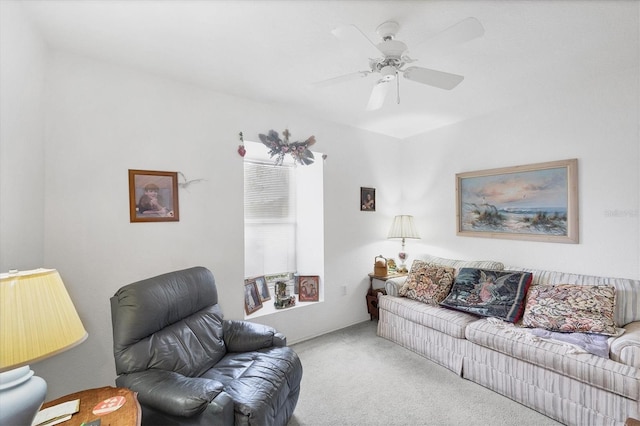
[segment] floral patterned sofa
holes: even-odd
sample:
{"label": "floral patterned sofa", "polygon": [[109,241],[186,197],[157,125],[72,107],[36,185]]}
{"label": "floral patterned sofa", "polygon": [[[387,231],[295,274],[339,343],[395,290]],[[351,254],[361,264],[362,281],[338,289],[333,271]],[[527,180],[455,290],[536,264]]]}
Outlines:
{"label": "floral patterned sofa", "polygon": [[[470,261],[446,259],[424,254],[412,266],[409,277],[391,279],[385,283],[386,295],[380,295],[378,335],[395,342],[451,370],[463,378],[476,382],[560,422],[571,425],[623,425],[626,419],[640,417],[640,281],[510,267],[494,261]],[[492,282],[491,289],[482,283],[468,284],[471,276],[504,280],[505,274],[512,275],[511,291],[505,291],[503,283]],[[507,303],[507,309],[486,310],[484,305],[520,297]],[[580,326],[591,332],[580,332]]]}

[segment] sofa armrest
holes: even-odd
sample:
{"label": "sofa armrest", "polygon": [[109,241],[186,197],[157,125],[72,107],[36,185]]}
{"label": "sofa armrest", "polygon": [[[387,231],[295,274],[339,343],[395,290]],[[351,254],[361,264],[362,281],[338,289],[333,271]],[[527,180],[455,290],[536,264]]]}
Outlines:
{"label": "sofa armrest", "polygon": [[406,281],[407,277],[403,276],[404,277],[389,278],[385,283],[385,290],[387,295],[399,297],[399,291],[402,287]]}
{"label": "sofa armrest", "polygon": [[610,356],[612,360],[637,368],[640,368],[640,321],[635,321],[624,326],[625,332],[621,336],[614,339],[610,347]]}
{"label": "sofa armrest", "polygon": [[286,346],[286,338],[284,334],[278,332],[272,327],[266,325],[254,323],[246,321],[230,320],[225,320],[223,327],[223,334],[226,347],[228,352],[245,352],[257,350],[274,346]]}
{"label": "sofa armrest", "polygon": [[[151,369],[144,371],[121,375],[116,380],[116,384],[121,387],[125,387],[137,392],[138,402],[160,412],[182,417],[189,417],[200,413],[221,394],[227,395],[223,392],[223,386],[219,381],[201,378],[187,377],[175,372]],[[228,398],[220,399],[226,402]]]}

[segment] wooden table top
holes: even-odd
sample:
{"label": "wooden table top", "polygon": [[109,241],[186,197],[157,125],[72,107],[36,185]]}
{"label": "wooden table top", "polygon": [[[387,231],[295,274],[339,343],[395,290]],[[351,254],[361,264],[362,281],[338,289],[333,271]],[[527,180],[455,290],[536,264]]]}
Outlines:
{"label": "wooden table top", "polygon": [[[67,395],[43,404],[42,409],[65,402],[77,399],[80,399],[80,408],[79,412],[74,414],[71,419],[58,424],[66,426],[79,426],[83,423],[87,423],[95,420],[101,418],[101,426],[140,426],[141,420],[141,410],[135,393],[128,389],[124,388],[108,387],[99,388],[86,390]],[[117,396],[123,396],[126,401],[123,406],[118,409],[107,414],[99,415],[92,414],[93,409],[96,405],[105,400]]]}
{"label": "wooden table top", "polygon": [[392,272],[385,275],[377,275],[374,273],[370,273],[368,274],[370,278],[375,279],[382,280],[386,280],[392,278],[407,276],[409,274],[405,272],[401,273]]}

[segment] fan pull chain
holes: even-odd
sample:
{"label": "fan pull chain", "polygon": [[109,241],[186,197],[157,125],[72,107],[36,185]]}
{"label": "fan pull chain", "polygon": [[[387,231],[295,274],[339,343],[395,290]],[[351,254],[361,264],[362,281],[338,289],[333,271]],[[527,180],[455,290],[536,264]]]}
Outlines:
{"label": "fan pull chain", "polygon": [[400,92],[399,77],[397,72],[396,73],[397,92],[397,103],[399,106],[400,102]]}

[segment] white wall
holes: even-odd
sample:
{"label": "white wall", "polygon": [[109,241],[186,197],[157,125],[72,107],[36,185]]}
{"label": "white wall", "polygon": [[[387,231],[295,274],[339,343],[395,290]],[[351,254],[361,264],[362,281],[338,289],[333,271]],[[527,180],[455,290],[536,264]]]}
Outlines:
{"label": "white wall", "polygon": [[45,68],[45,48],[43,43],[23,16],[18,3],[2,1],[0,7],[0,163],[0,271],[6,272],[10,269],[29,269],[35,265],[42,265],[44,253],[43,249],[44,227],[44,116],[43,95]]}
{"label": "white wall", "polygon": [[[53,54],[46,65],[42,42],[35,37],[12,2],[2,2],[1,144],[1,268],[55,267],[60,271],[90,336],[85,344],[31,367],[49,382],[48,399],[85,388],[114,384],[109,297],[122,285],[157,274],[194,265],[208,266],[215,273],[226,317],[243,318],[242,292],[243,270],[242,159],[236,154],[239,130],[248,136],[288,126],[296,139],[316,135],[318,150],[329,155],[325,165],[325,302],[259,319],[282,330],[293,342],[367,319],[364,296],[375,254],[396,254],[401,243],[384,240],[394,214],[415,214],[423,239],[407,241],[407,251],[467,258],[494,258],[516,265],[630,277],[640,277],[639,189],[638,70],[629,70],[606,82],[586,82],[581,92],[561,94],[419,136],[403,142],[302,116],[293,110],[253,103],[144,73],[61,53]],[[574,157],[579,158],[581,244],[571,245],[456,237],[454,173]],[[190,179],[206,179],[180,192],[180,223],[129,223],[127,169],[181,171]],[[377,188],[377,213],[359,212],[359,186]],[[42,78],[47,77],[45,101],[41,102]],[[405,159],[395,163],[401,151]],[[41,128],[46,111],[46,128]]]}
{"label": "white wall", "polygon": [[[366,277],[377,250],[371,248],[383,238],[389,217],[383,210],[374,214],[359,212],[359,186],[381,187],[395,175],[393,167],[374,167],[385,163],[389,146],[398,149],[389,138],[304,117],[291,110],[253,103],[141,72],[58,52],[51,55],[46,98],[47,134],[44,259],[47,266],[59,269],[89,333],[88,341],[69,352],[40,363],[35,371],[49,381],[50,397],[86,387],[113,384],[114,374],[109,299],[119,287],[137,280],[198,264],[212,269],[217,280],[221,302],[226,318],[243,318],[243,160],[236,152],[240,130],[248,140],[272,128],[281,131],[288,125],[294,140],[316,135],[317,148],[328,155],[325,165],[325,278],[324,303],[255,320],[276,326],[294,342],[368,319],[364,299],[368,281]],[[176,223],[129,223],[127,169],[181,171],[190,179],[205,179],[179,192],[180,221]],[[341,286],[347,286],[347,295],[342,295]],[[378,205],[385,205],[383,196]]]}
{"label": "white wall", "polygon": [[[610,76],[601,76],[598,80],[584,81],[580,90],[568,91],[441,129],[403,142],[403,151],[407,163],[405,181],[409,183],[404,200],[417,214],[422,239],[413,251],[426,252],[449,257],[495,259],[508,265],[601,275],[640,278],[640,188],[639,184],[640,150],[639,120],[640,114],[639,67]],[[456,236],[456,220],[455,177],[456,173],[558,160],[578,158],[580,244],[562,244],[505,240]]]}

